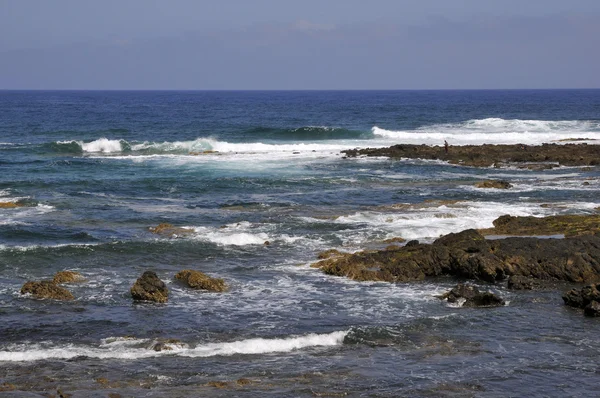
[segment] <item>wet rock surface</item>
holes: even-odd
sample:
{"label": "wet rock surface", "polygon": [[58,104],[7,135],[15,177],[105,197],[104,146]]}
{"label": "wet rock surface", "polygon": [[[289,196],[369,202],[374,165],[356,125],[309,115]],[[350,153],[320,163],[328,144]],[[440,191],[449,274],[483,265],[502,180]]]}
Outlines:
{"label": "wet rock surface", "polygon": [[493,221],[494,228],[478,230],[485,235],[525,235],[529,236],[540,235],[552,235],[561,234],[568,237],[573,236],[600,234],[600,215],[595,214],[589,215],[561,215],[544,217],[522,216],[516,216],[504,215]]}
{"label": "wet rock surface", "polygon": [[584,314],[587,316],[596,317],[600,316],[600,284],[592,284],[583,287],[580,289],[574,288],[563,294],[562,298],[566,305],[577,308],[584,309]]}
{"label": "wet rock surface", "polygon": [[507,189],[512,188],[512,183],[511,185],[508,181],[500,180],[484,180],[486,181],[482,181],[475,184],[475,187],[480,188],[487,189],[491,188],[498,189]]}
{"label": "wet rock surface", "polygon": [[536,289],[540,287],[540,283],[535,279],[519,275],[513,275],[508,278],[507,285],[508,289],[515,290],[532,290]]}
{"label": "wet rock surface", "polygon": [[444,160],[452,164],[479,167],[501,166],[514,163],[526,165],[530,168],[535,167],[538,163],[538,169],[548,168],[550,163],[567,166],[591,166],[600,165],[600,145],[591,145],[583,144],[544,144],[537,146],[528,146],[520,144],[512,145],[492,145],[488,144],[480,145],[450,146],[446,152],[443,146],[437,146],[402,144],[395,145],[387,148],[375,148],[355,149],[342,151],[347,157],[368,156],[381,156],[393,158]]}
{"label": "wet rock surface", "polygon": [[429,277],[445,275],[491,282],[502,280],[514,275],[543,280],[556,280],[583,283],[600,280],[600,236],[580,236],[561,239],[543,239],[531,237],[516,237],[493,240],[487,240],[478,231],[470,229],[458,233],[446,235],[429,244],[422,244],[415,241],[396,249],[353,253],[325,259],[312,265],[330,275],[342,276],[361,281],[378,281],[401,282],[417,281]]}
{"label": "wet rock surface", "polygon": [[168,295],[169,293],[167,288],[163,281],[159,279],[155,272],[150,271],[146,271],[137,280],[132,287],[130,291],[134,300],[143,301],[150,301],[160,303],[164,303],[168,301]]}
{"label": "wet rock surface", "polygon": [[43,299],[48,299],[61,300],[66,301],[75,299],[71,292],[64,288],[59,286],[52,281],[28,281],[22,286],[21,290],[21,294],[31,294],[34,298]]}
{"label": "wet rock surface", "polygon": [[175,275],[175,279],[183,283],[187,286],[194,289],[205,290],[213,292],[223,292],[227,290],[227,286],[223,279],[217,278],[213,278],[199,271],[193,270],[182,270]]}
{"label": "wet rock surface", "polygon": [[56,284],[69,283],[73,283],[82,282],[86,280],[79,272],[73,271],[58,271],[54,276],[52,281]]}
{"label": "wet rock surface", "polygon": [[166,237],[176,238],[178,237],[190,235],[194,233],[194,230],[189,228],[177,227],[171,224],[167,223],[162,223],[154,227],[150,227],[149,231],[155,234],[160,235]]}
{"label": "wet rock surface", "polygon": [[503,306],[505,303],[503,299],[496,295],[490,292],[480,292],[478,288],[471,285],[459,284],[450,291],[442,295],[440,298],[446,300],[450,303],[457,303],[464,307],[490,307]]}

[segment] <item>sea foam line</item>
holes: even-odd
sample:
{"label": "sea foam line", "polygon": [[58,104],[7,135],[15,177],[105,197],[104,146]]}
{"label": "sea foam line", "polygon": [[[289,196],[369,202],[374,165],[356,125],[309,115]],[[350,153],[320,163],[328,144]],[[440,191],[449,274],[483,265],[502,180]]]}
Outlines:
{"label": "sea foam line", "polygon": [[[32,345],[18,348],[14,350],[8,350],[0,351],[0,361],[14,362],[19,361],[33,361],[51,359],[69,359],[80,356],[102,359],[128,359],[133,360],[166,355],[189,357],[204,357],[258,354],[280,353],[291,352],[295,350],[312,347],[324,347],[341,345],[349,331],[338,331],[326,334],[312,334],[275,339],[257,338],[221,343],[211,343],[190,348],[183,345],[172,344],[171,350],[157,352],[150,348],[134,348],[127,344],[103,344],[99,347],[87,347],[70,344],[63,347],[45,348],[39,345]],[[146,340],[134,340],[133,343],[139,343]]]}

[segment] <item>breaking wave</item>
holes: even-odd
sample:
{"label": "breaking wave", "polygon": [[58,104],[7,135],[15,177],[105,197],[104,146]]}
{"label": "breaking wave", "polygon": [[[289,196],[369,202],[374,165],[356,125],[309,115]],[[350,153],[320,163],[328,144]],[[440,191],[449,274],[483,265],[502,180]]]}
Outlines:
{"label": "breaking wave", "polygon": [[20,345],[13,345],[0,352],[0,361],[33,361],[51,359],[69,359],[77,357],[83,357],[103,359],[124,359],[133,360],[166,355],[189,357],[202,357],[282,353],[313,347],[322,347],[335,346],[343,344],[348,331],[338,331],[326,334],[311,334],[281,338],[256,338],[230,342],[199,344],[192,348],[182,343],[173,343],[167,344],[169,349],[164,351],[156,351],[152,349],[152,342],[147,339],[123,338],[113,338],[105,339],[97,346],[79,346],[70,344],[59,347],[53,347],[46,344]]}
{"label": "breaking wave", "polygon": [[449,124],[439,124],[424,126],[414,130],[399,131],[383,129],[376,126],[372,128],[372,132],[375,136],[393,139],[405,144],[419,144],[438,145],[446,140],[453,145],[502,144],[524,144],[533,145],[552,142],[568,142],[572,140],[583,141],[595,141],[600,140],[600,121],[552,121],[487,118],[470,120],[461,123]]}

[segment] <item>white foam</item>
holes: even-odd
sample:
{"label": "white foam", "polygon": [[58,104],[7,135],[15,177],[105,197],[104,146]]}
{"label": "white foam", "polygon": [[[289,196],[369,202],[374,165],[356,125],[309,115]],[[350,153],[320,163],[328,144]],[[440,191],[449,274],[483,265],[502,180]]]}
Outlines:
{"label": "white foam", "polygon": [[196,347],[193,349],[181,353],[182,356],[201,357],[207,357],[219,355],[224,356],[228,356],[236,354],[262,354],[280,352],[288,352],[308,347],[329,346],[341,345],[348,331],[338,331],[327,334],[312,334],[296,337],[291,337],[280,339],[268,339],[258,338],[226,343],[214,343]]}
{"label": "white foam", "polygon": [[363,211],[345,216],[341,216],[334,220],[321,220],[308,218],[307,220],[313,222],[331,222],[343,224],[364,225],[364,229],[344,231],[338,233],[340,239],[346,244],[352,245],[364,243],[365,240],[373,239],[373,234],[377,232],[387,234],[384,238],[399,237],[406,239],[430,239],[472,228],[479,229],[493,227],[493,221],[502,215],[509,214],[516,216],[545,215],[554,214],[555,210],[540,208],[538,204],[530,203],[509,204],[498,202],[470,202],[464,201],[451,206],[430,207],[400,210],[380,211]]}
{"label": "white foam", "polygon": [[121,152],[123,149],[122,144],[120,140],[110,140],[106,138],[101,138],[99,139],[88,143],[80,142],[76,142],[81,146],[83,151],[86,152],[94,153],[98,152],[103,153],[110,153]]}
{"label": "white foam", "polygon": [[148,340],[121,338],[104,339],[98,347],[82,346],[71,344],[60,347],[47,347],[41,344],[10,346],[8,350],[0,351],[0,361],[33,361],[49,359],[68,359],[80,356],[102,359],[128,359],[133,360],[166,355],[192,357],[202,357],[276,353],[287,352],[310,347],[323,347],[341,345],[348,331],[337,331],[326,334],[312,334],[276,339],[257,338],[231,342],[205,344],[190,348],[183,344],[169,344],[171,350],[155,351],[146,347],[139,347],[140,343],[144,343]]}
{"label": "white foam", "polygon": [[440,124],[421,127],[415,130],[405,131],[388,130],[374,126],[371,132],[376,136],[393,139],[400,143],[415,144],[440,145],[445,139],[452,145],[508,144],[515,144],[538,145],[542,143],[555,142],[569,143],[561,140],[577,139],[582,138],[592,143],[600,141],[600,123],[593,121],[550,121],[488,118],[470,120],[462,123],[450,124]]}

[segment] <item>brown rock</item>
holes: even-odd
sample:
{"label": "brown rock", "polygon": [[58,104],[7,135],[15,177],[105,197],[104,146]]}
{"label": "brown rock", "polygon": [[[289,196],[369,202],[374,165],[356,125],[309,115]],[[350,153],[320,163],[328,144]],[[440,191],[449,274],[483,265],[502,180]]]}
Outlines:
{"label": "brown rock", "polygon": [[0,202],[0,208],[14,208],[23,207],[23,205],[19,203],[15,202]]}
{"label": "brown rock", "polygon": [[513,275],[509,277],[507,285],[508,289],[515,290],[532,290],[538,286],[538,282],[534,279],[523,276],[517,275]]}
{"label": "brown rock", "polygon": [[165,284],[158,277],[153,271],[147,271],[142,274],[142,276],[136,280],[130,291],[134,300],[151,301],[159,303],[164,303],[168,301],[168,290]]}
{"label": "brown rock", "polygon": [[319,259],[324,259],[337,256],[341,256],[345,254],[343,253],[338,250],[334,249],[330,249],[319,253],[317,257]]}
{"label": "brown rock", "polygon": [[149,231],[155,234],[175,238],[179,237],[193,234],[195,230],[187,228],[176,227],[171,224],[167,223],[162,223],[157,226],[149,228]]}
{"label": "brown rock", "polygon": [[80,273],[73,271],[59,271],[54,275],[53,282],[56,284],[68,283],[81,282],[85,281],[85,279]]}
{"label": "brown rock", "polygon": [[33,281],[27,281],[21,289],[21,294],[31,294],[34,298],[43,299],[45,298],[59,300],[73,300],[74,296],[66,289],[57,285],[51,281],[41,281],[37,282]]}
{"label": "brown rock", "polygon": [[205,384],[208,386],[217,388],[221,389],[226,388],[230,385],[226,382],[220,381],[211,381]]}
{"label": "brown rock", "polygon": [[590,235],[600,233],[600,214],[593,214],[591,215],[562,215],[543,217],[535,217],[531,216],[523,217],[504,215],[493,221],[494,228],[479,230],[479,232],[485,235],[524,235],[528,236],[543,235],[552,235],[563,234],[568,237],[573,236]]}
{"label": "brown rock", "polygon": [[502,180],[488,180],[480,182],[479,182],[475,184],[475,187],[480,188],[489,188],[504,189],[508,189],[512,187],[512,186],[513,185],[506,181]]}
{"label": "brown rock", "polygon": [[175,275],[175,279],[180,281],[184,283],[189,287],[195,289],[207,290],[214,292],[223,292],[227,290],[227,287],[223,279],[210,277],[203,273],[195,270],[183,270]]}
{"label": "brown rock", "polygon": [[387,239],[382,242],[388,244],[395,243],[403,243],[407,240],[406,239],[399,237],[395,237],[393,238]]}

